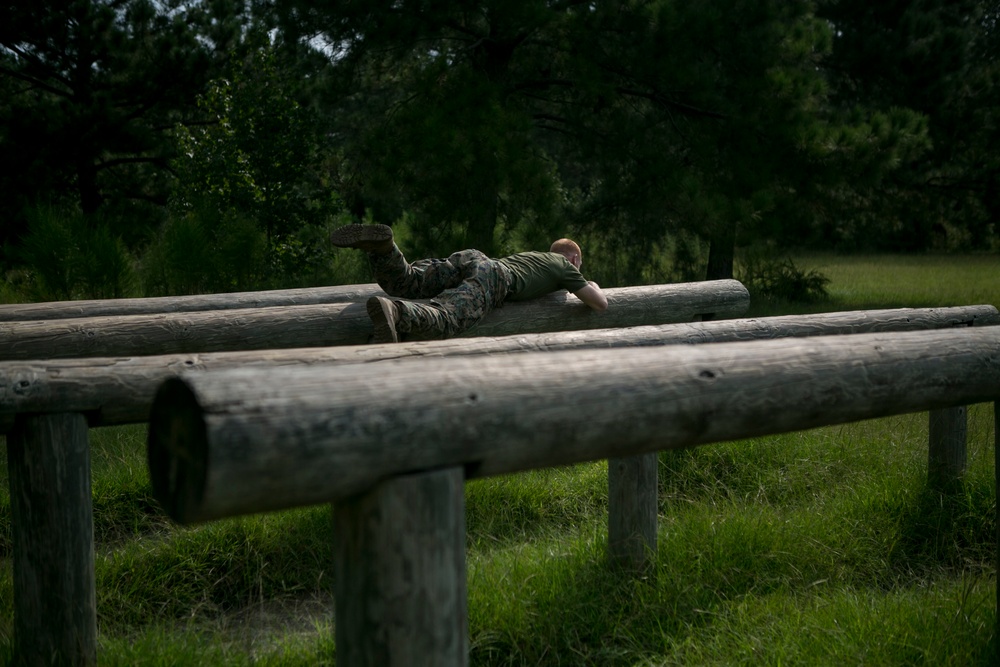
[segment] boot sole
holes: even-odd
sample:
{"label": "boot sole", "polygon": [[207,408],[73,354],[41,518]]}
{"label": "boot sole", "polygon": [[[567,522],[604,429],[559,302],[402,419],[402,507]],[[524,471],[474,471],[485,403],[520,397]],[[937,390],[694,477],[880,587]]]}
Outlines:
{"label": "boot sole", "polygon": [[330,240],[333,245],[339,247],[367,250],[377,249],[384,246],[393,239],[392,229],[385,225],[372,225],[352,224],[335,229],[330,235]]}

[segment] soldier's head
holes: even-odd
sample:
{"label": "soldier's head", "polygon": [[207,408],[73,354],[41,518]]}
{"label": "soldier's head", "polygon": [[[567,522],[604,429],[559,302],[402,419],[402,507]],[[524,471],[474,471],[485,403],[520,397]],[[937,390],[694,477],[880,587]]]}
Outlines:
{"label": "soldier's head", "polygon": [[563,238],[551,243],[550,252],[561,254],[575,267],[578,269],[582,266],[582,252],[578,244],[567,238]]}

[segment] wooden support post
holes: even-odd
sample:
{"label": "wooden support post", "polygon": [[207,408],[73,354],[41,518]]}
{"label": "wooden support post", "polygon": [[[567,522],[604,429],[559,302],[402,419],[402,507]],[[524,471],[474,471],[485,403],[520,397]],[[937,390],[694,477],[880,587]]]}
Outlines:
{"label": "wooden support post", "polygon": [[96,595],[90,465],[87,424],[82,414],[63,414],[21,416],[8,439],[7,449],[11,496],[13,547],[15,662],[20,665],[96,665]]}
{"label": "wooden support post", "polygon": [[609,559],[614,564],[639,573],[651,566],[655,558],[657,543],[657,514],[658,504],[657,481],[658,454],[654,452],[630,457],[613,458],[608,461],[609,515]]}
{"label": "wooden support post", "polygon": [[967,462],[966,446],[967,438],[967,406],[960,406],[929,411],[929,438],[928,483],[933,488],[944,490],[952,488],[960,481],[966,472]]}
{"label": "wooden support post", "polygon": [[460,467],[417,473],[386,480],[368,492],[334,504],[334,579],[337,664],[343,667],[463,666],[468,664],[468,627],[465,555],[464,474]]}

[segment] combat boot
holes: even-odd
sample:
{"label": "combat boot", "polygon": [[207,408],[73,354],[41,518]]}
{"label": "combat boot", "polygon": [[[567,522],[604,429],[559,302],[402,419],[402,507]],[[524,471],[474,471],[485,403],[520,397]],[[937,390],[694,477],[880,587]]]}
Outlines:
{"label": "combat boot", "polygon": [[348,248],[355,248],[369,253],[386,254],[393,250],[393,234],[390,226],[379,224],[368,225],[358,224],[350,224],[333,230],[330,235],[330,241],[334,246]]}

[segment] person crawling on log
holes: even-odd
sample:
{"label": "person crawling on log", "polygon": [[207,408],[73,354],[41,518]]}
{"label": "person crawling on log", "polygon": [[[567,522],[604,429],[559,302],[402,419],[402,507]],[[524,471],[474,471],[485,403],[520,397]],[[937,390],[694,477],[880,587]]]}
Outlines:
{"label": "person crawling on log", "polygon": [[[333,246],[358,249],[367,252],[376,282],[391,298],[375,296],[368,299],[366,306],[373,323],[375,343],[398,342],[401,334],[413,333],[425,338],[450,338],[472,327],[505,301],[524,301],[563,289],[568,290],[596,312],[605,311],[609,303],[598,284],[585,279],[580,272],[582,253],[578,245],[570,239],[560,239],[554,242],[548,252],[524,252],[498,259],[490,259],[482,252],[472,249],[459,251],[444,259],[424,259],[409,263],[394,242],[392,229],[387,225],[351,224],[334,230],[329,237]],[[430,299],[420,303],[411,299]]]}

